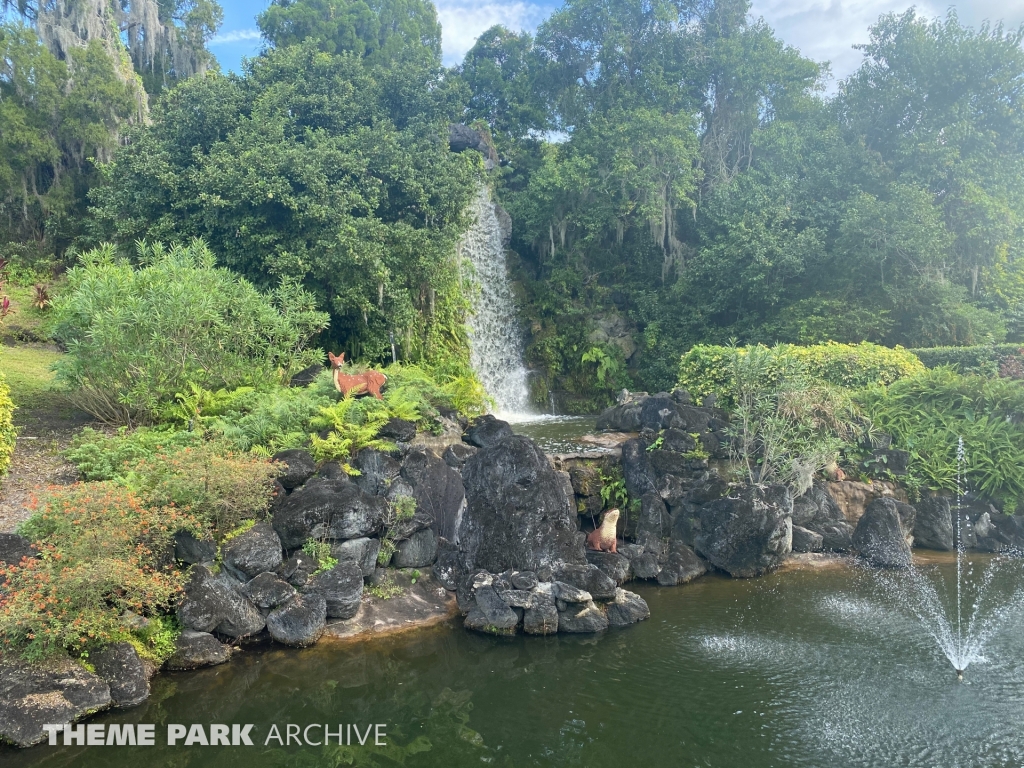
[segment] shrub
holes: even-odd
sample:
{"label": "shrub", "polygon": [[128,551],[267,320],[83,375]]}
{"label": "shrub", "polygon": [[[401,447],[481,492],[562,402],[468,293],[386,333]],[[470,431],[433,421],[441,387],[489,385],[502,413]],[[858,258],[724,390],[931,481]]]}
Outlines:
{"label": "shrub", "polygon": [[10,394],[10,390],[1,371],[0,374],[0,476],[6,473],[10,465],[16,443],[17,433],[13,423],[14,406]]}
{"label": "shrub", "polygon": [[123,478],[123,484],[153,509],[167,507],[187,510],[204,530],[218,538],[235,529],[245,520],[265,516],[273,496],[274,480],[281,472],[280,466],[250,454],[235,453],[216,443],[207,443],[193,447],[187,447],[172,453],[158,454],[141,461],[129,470]]}
{"label": "shrub", "polygon": [[876,387],[858,394],[857,398],[876,427],[892,435],[895,445],[911,453],[911,482],[931,489],[951,491],[956,489],[956,451],[959,436],[963,438],[968,455],[966,478],[968,488],[999,502],[1010,512],[1024,500],[1024,418],[1024,383],[1012,380],[959,374],[951,368],[937,368],[915,377],[903,379],[888,387]]}
{"label": "shrub", "polygon": [[[753,349],[761,350],[758,369],[766,387],[779,386],[785,376],[796,372],[810,381],[850,389],[859,389],[867,386],[888,384],[923,370],[921,362],[909,351],[899,347],[892,349],[866,342],[858,344],[830,343],[810,346],[780,345],[770,348],[764,346],[735,348],[738,354],[747,355]],[[733,347],[698,345],[687,352],[681,360],[678,384],[698,400],[714,393],[727,408],[734,404],[734,390]]]}
{"label": "shrub", "polygon": [[42,556],[5,567],[0,595],[0,642],[5,651],[18,652],[31,661],[66,652],[83,656],[90,647],[127,639],[152,649],[153,656],[166,650],[166,638],[159,639],[160,629],[134,630],[122,618],[126,610],[145,617],[169,610],[182,585],[183,575],[173,569],[170,553],[172,534],[179,529],[197,530],[197,521],[182,509],[147,509],[135,495],[115,484],[105,483],[79,485],[52,491],[42,509],[18,529],[35,542]]}
{"label": "shrub", "polygon": [[982,345],[955,347],[940,347],[910,350],[919,358],[926,368],[930,369],[948,366],[963,374],[976,374],[992,376],[996,375],[1000,366],[1005,361],[1019,358],[1022,354],[1020,344],[988,344]]}
{"label": "shrub", "polygon": [[305,348],[311,337],[327,326],[327,315],[314,310],[314,299],[299,287],[288,283],[265,295],[226,269],[214,267],[214,256],[200,240],[166,250],[160,245],[139,247],[139,269],[117,259],[110,245],[87,253],[68,274],[68,288],[53,304],[54,336],[67,346],[68,353],[57,366],[58,377],[70,391],[74,403],[100,420],[122,424],[154,421],[161,410],[192,383],[210,389],[255,385],[286,378],[319,357],[319,353]]}
{"label": "shrub", "polygon": [[166,455],[202,443],[202,433],[176,430],[163,427],[141,427],[131,431],[123,427],[115,434],[109,434],[87,427],[73,437],[65,456],[77,468],[81,478],[88,481],[123,480],[132,467],[157,455]]}
{"label": "shrub", "polygon": [[316,434],[311,435],[313,457],[319,462],[338,461],[348,474],[358,474],[348,463],[353,456],[365,447],[386,451],[392,450],[394,445],[385,440],[377,438],[379,431],[392,416],[385,404],[371,397],[357,399],[350,394],[333,405],[322,409],[320,415],[313,420],[312,425],[317,428],[330,430],[324,439]]}

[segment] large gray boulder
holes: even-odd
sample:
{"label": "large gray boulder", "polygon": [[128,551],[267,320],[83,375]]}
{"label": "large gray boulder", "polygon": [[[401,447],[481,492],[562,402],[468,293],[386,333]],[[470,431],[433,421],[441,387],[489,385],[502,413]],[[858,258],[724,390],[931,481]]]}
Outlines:
{"label": "large gray boulder", "polygon": [[291,599],[295,595],[296,589],[290,584],[273,573],[265,572],[258,575],[241,587],[240,592],[254,603],[260,609],[267,610],[275,608]]}
{"label": "large gray boulder", "polygon": [[380,539],[363,537],[332,544],[330,554],[340,562],[352,562],[357,564],[360,568],[364,577],[370,577],[376,569],[380,545]]}
{"label": "large gray boulder", "polygon": [[183,627],[200,632],[216,632],[233,637],[245,637],[259,632],[266,625],[263,616],[253,603],[239,592],[240,584],[224,574],[215,574],[205,565],[197,564],[190,568],[183,598],[179,603],[177,612],[178,618]]}
{"label": "large gray boulder", "polygon": [[511,427],[507,422],[500,420],[489,414],[485,414],[475,419],[471,426],[464,433],[463,440],[473,446],[480,448],[486,448],[514,435]]}
{"label": "large gray boulder", "polygon": [[349,480],[326,477],[315,477],[300,488],[292,492],[273,513],[273,526],[285,548],[289,550],[300,547],[310,538],[344,540],[370,536],[380,529],[385,510],[385,501],[381,497],[369,494]]}
{"label": "large gray boulder", "polygon": [[34,558],[38,556],[38,552],[27,538],[13,533],[0,533],[0,564],[17,565],[24,558]]}
{"label": "large gray boulder", "polygon": [[230,659],[231,651],[230,647],[221,643],[212,634],[185,629],[179,635],[176,641],[175,653],[166,663],[167,668],[173,670],[187,670],[224,663]]}
{"label": "large gray boulder", "polygon": [[915,505],[916,515],[913,530],[913,546],[943,551],[953,551],[955,537],[953,523],[953,517],[955,513],[951,513],[950,499],[944,496],[924,497]]}
{"label": "large gray boulder", "polygon": [[258,522],[251,528],[229,540],[222,548],[223,567],[238,580],[247,581],[264,572],[274,571],[283,561],[283,554],[281,540],[269,522]]}
{"label": "large gray boulder", "polygon": [[308,451],[301,449],[291,449],[279,452],[273,456],[272,460],[281,464],[284,472],[279,478],[281,485],[289,491],[299,487],[312,477],[316,471],[316,462]]}
{"label": "large gray boulder", "polygon": [[327,603],[325,597],[317,592],[309,594],[298,594],[290,601],[270,613],[267,618],[267,627],[271,636],[276,642],[295,647],[306,647],[314,644],[324,632],[327,615]]}
{"label": "large gray boulder", "polygon": [[328,618],[350,619],[358,611],[362,597],[364,585],[362,570],[360,566],[352,562],[340,562],[329,570],[318,573],[311,578],[303,590],[307,594],[321,594],[325,599]]}
{"label": "large gray boulder", "polygon": [[458,543],[466,556],[468,568],[481,568],[497,573],[512,569],[534,571],[562,564],[585,564],[584,537],[578,530],[571,486],[567,475],[555,471],[544,453],[527,437],[512,435],[483,448],[466,462],[462,472],[468,503],[458,529]]}
{"label": "large gray boulder", "polygon": [[602,631],[608,628],[609,620],[606,614],[592,600],[584,603],[572,603],[567,605],[565,609],[558,611],[558,631],[568,633],[592,633]]}
{"label": "large gray boulder", "polygon": [[611,599],[615,597],[617,586],[614,580],[595,565],[589,563],[585,565],[563,565],[554,570],[554,575],[559,581],[569,584],[589,593],[594,599]]}
{"label": "large gray boulder", "polygon": [[108,683],[66,658],[43,665],[32,665],[11,661],[0,664],[0,738],[21,747],[33,746],[47,738],[43,725],[74,722],[80,718],[111,706],[112,702]]}
{"label": "large gray boulder", "polygon": [[376,495],[384,495],[401,470],[401,464],[386,453],[373,449],[367,448],[359,451],[351,465],[361,473],[355,479],[356,484],[369,494]]}
{"label": "large gray boulder", "polygon": [[801,553],[821,552],[823,549],[823,536],[818,533],[794,524],[792,531],[792,548],[794,552]]}
{"label": "large gray boulder", "polygon": [[708,569],[707,563],[702,559],[688,546],[679,540],[670,544],[668,555],[665,563],[657,574],[657,581],[662,586],[675,586],[685,584],[705,574]]}
{"label": "large gray boulder", "polygon": [[397,568],[423,568],[432,564],[437,557],[438,549],[438,536],[432,528],[428,528],[415,533],[407,539],[398,543],[392,561],[392,565]]}
{"label": "large gray boulder", "polygon": [[454,538],[459,515],[465,508],[465,491],[461,474],[428,451],[411,451],[404,461],[401,470],[401,477],[412,487],[412,495],[416,502],[415,526],[400,523],[395,530],[395,538],[404,538],[412,535],[415,531],[431,527],[441,536],[449,540]]}
{"label": "large gray boulder", "polygon": [[860,519],[853,535],[853,545],[860,556],[875,566],[891,568],[905,568],[911,565],[911,549],[916,513],[915,508],[888,497],[880,497],[871,502]]}
{"label": "large gray boulder", "polygon": [[615,599],[606,605],[606,614],[609,626],[626,626],[650,618],[650,610],[646,602],[638,594],[619,588],[616,592]]}
{"label": "large gray boulder", "polygon": [[493,586],[486,585],[476,589],[474,595],[474,603],[465,618],[464,623],[465,628],[490,634],[505,635],[514,633],[519,621],[519,616],[499,595]]}
{"label": "large gray boulder", "polygon": [[630,579],[632,575],[629,559],[624,554],[586,550],[587,561],[601,570],[617,585],[621,585]]}
{"label": "large gray boulder", "polygon": [[138,705],[146,700],[150,693],[150,671],[129,642],[118,642],[103,647],[91,653],[89,659],[98,675],[108,684],[111,698],[115,706],[124,708]]}
{"label": "large gray boulder", "polygon": [[216,557],[218,547],[216,542],[211,538],[198,538],[192,533],[188,531],[177,531],[173,537],[175,559],[186,564],[213,562]]}
{"label": "large gray boulder", "polygon": [[699,508],[700,530],[695,539],[695,549],[713,565],[735,577],[747,578],[759,576],[778,567],[791,551],[793,502],[788,489],[783,486],[745,486],[732,496],[713,501]]}
{"label": "large gray boulder", "polygon": [[852,538],[854,527],[846,519],[840,507],[825,485],[816,481],[811,488],[793,502],[793,524],[822,536],[821,549],[828,551],[849,551],[852,547]]}

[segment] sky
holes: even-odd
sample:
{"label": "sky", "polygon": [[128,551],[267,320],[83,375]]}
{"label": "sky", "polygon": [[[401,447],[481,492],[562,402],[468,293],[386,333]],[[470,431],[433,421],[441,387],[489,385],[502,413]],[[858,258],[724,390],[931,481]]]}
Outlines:
{"label": "sky", "polygon": [[[861,62],[861,53],[852,46],[868,41],[868,27],[883,13],[903,11],[914,5],[922,15],[939,16],[954,8],[963,24],[978,26],[985,21],[1003,21],[1005,26],[1015,28],[1024,22],[1024,0],[978,0],[955,2],[946,0],[791,0],[753,0],[752,16],[764,18],[780,38],[814,60],[830,62],[834,82],[852,73]],[[458,64],[482,32],[497,23],[515,30],[534,30],[560,3],[550,1],[530,2],[526,0],[469,2],[465,0],[435,0],[443,32],[444,61],[446,65]],[[224,70],[240,71],[241,58],[259,53],[261,41],[254,17],[269,4],[269,0],[220,0],[224,9],[224,25],[210,46]]]}

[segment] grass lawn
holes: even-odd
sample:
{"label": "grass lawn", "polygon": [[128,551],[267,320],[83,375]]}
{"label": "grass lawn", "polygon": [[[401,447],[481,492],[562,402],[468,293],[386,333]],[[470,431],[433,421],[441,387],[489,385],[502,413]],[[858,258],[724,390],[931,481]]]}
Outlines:
{"label": "grass lawn", "polygon": [[[36,292],[32,286],[14,285],[7,283],[0,290],[0,300],[4,295],[9,298],[13,312],[5,318],[0,327],[0,342],[10,343],[23,342],[42,342],[50,339],[45,325],[50,313],[46,310],[39,310],[32,303]],[[63,281],[57,281],[47,284],[50,299],[63,287]]]}
{"label": "grass lawn", "polygon": [[[10,388],[12,399],[16,407],[25,410],[33,410],[53,408],[62,410],[67,407],[66,402],[62,396],[55,392],[52,388],[54,377],[51,367],[60,357],[60,353],[50,347],[37,344],[0,348],[0,368]],[[15,420],[18,421],[19,413],[15,412]]]}

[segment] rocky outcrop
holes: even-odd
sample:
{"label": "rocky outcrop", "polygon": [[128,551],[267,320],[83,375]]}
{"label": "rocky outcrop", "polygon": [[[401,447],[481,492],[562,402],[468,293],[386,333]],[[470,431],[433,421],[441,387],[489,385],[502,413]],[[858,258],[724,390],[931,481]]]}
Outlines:
{"label": "rocky outcrop", "polygon": [[556,473],[545,455],[529,438],[513,435],[486,446],[466,462],[462,473],[468,502],[458,529],[458,541],[469,568],[480,568],[496,573],[511,569],[535,571],[561,564],[585,564],[583,536],[578,530],[569,478],[563,473]]}
{"label": "rocky outcrop", "polygon": [[952,551],[955,545],[954,540],[953,512],[951,513],[949,497],[940,496],[922,498],[915,506],[916,514],[913,529],[913,546],[943,551]]}
{"label": "rocky outcrop", "polygon": [[321,540],[344,540],[370,536],[380,529],[385,510],[385,501],[379,496],[369,494],[348,479],[333,479],[325,477],[314,477],[301,487],[290,493],[273,514],[273,526],[285,548],[290,550],[301,546],[310,538]]}
{"label": "rocky outcrop", "polygon": [[485,448],[513,435],[511,427],[507,422],[500,420],[489,414],[485,414],[477,418],[463,434],[463,440],[467,443],[478,448]]}
{"label": "rocky outcrop", "polygon": [[594,599],[611,599],[615,597],[617,585],[615,581],[595,565],[589,563],[585,565],[561,565],[553,571],[554,578],[561,582],[571,585],[590,594]]}
{"label": "rocky outcrop", "polygon": [[89,659],[98,675],[108,684],[111,698],[114,705],[121,708],[135,706],[143,702],[149,697],[150,689],[149,683],[152,667],[143,662],[133,646],[127,642],[120,642],[105,646],[91,653]]}
{"label": "rocky outcrop", "polygon": [[175,653],[166,663],[167,668],[171,670],[186,670],[225,663],[230,659],[231,651],[230,647],[219,642],[212,634],[186,629],[181,632],[176,640]]}
{"label": "rocky outcrop", "polygon": [[240,592],[262,610],[269,610],[284,604],[294,596],[296,592],[295,588],[287,582],[270,572],[265,572],[258,575],[241,587]]}
{"label": "rocky outcrop", "polygon": [[431,527],[417,532],[405,540],[398,543],[392,561],[392,565],[397,568],[424,568],[432,564],[437,557],[438,545],[438,536]]}
{"label": "rocky outcrop", "polygon": [[47,739],[43,725],[73,722],[86,715],[108,708],[113,703],[108,684],[98,676],[87,671],[70,660],[62,660],[44,665],[32,665],[10,662],[0,664],[0,738],[25,748]]}
{"label": "rocky outcrop", "polygon": [[616,590],[615,598],[607,604],[606,611],[609,626],[614,627],[626,626],[650,618],[650,610],[646,602],[639,595],[620,588]]}
{"label": "rocky outcrop", "polygon": [[316,462],[308,451],[301,449],[293,449],[279,452],[273,456],[272,460],[281,464],[284,472],[278,479],[282,486],[289,491],[301,486],[316,473]]}
{"label": "rocky outcrop", "polygon": [[631,578],[632,573],[629,559],[622,554],[587,550],[586,556],[589,563],[597,567],[617,585],[621,585]]}
{"label": "rocky outcrop", "polygon": [[283,562],[282,545],[279,536],[269,523],[259,522],[248,530],[234,537],[222,546],[223,568],[238,580],[247,581],[261,573],[275,570]]}
{"label": "rocky outcrop", "polygon": [[352,462],[352,466],[360,473],[355,479],[356,484],[367,493],[373,495],[384,495],[401,471],[401,463],[384,452],[368,448],[360,451]]}
{"label": "rocky outcrop", "polygon": [[660,586],[676,586],[685,584],[705,574],[708,569],[707,563],[696,554],[690,547],[679,541],[675,541],[669,545],[666,561],[655,576]]}
{"label": "rocky outcrop", "polygon": [[380,549],[380,539],[363,537],[333,544],[331,548],[331,555],[340,562],[351,562],[358,565],[364,577],[372,576],[377,565],[378,556]]}
{"label": "rocky outcrop", "polygon": [[184,595],[178,606],[178,618],[183,627],[201,632],[215,632],[232,637],[245,637],[259,632],[265,625],[263,617],[255,605],[240,593],[238,583],[224,574],[214,574],[206,565],[193,565],[190,569]]}
{"label": "rocky outcrop", "polygon": [[738,490],[736,495],[713,501],[700,507],[700,532],[695,539],[696,550],[712,564],[733,576],[747,578],[761,575],[778,567],[791,550],[793,501],[785,486],[747,486]]}
{"label": "rocky outcrop", "polygon": [[174,548],[174,556],[177,561],[187,564],[206,563],[215,561],[217,552],[217,543],[212,539],[199,539],[192,533],[188,531],[179,531],[173,536]]}
{"label": "rocky outcrop", "polygon": [[912,506],[887,498],[880,498],[870,503],[858,523],[853,536],[853,545],[859,555],[873,565],[881,567],[896,568],[910,567],[911,561],[911,549],[916,512]]}
{"label": "rocky outcrop", "polygon": [[823,549],[823,543],[824,539],[823,535],[794,524],[792,531],[792,552],[803,553],[821,552]]}
{"label": "rocky outcrop", "polygon": [[397,538],[409,537],[417,530],[433,527],[437,534],[449,540],[454,539],[459,517],[465,507],[465,491],[462,478],[459,472],[449,466],[445,461],[426,451],[411,451],[401,467],[401,477],[412,487],[412,495],[416,502],[416,514],[417,524],[413,527],[408,526],[395,532]]}
{"label": "rocky outcrop", "polygon": [[324,632],[327,615],[327,602],[323,594],[316,593],[299,594],[282,606],[271,612],[267,617],[267,628],[271,636],[276,642],[293,647],[306,647],[314,644]]}
{"label": "rocky outcrop", "polygon": [[[816,481],[803,495],[793,501],[793,524],[821,538],[820,547],[816,549],[797,549],[797,542],[794,538],[794,551],[849,551],[852,547],[852,537],[854,528],[833,496],[830,489],[837,483],[826,485]],[[817,546],[816,539],[800,532],[800,547]]]}
{"label": "rocky outcrop", "polygon": [[315,574],[303,589],[305,594],[321,594],[326,602],[326,615],[329,618],[348,619],[355,615],[361,602],[364,584],[361,566],[352,562],[340,562],[331,569]]}
{"label": "rocky outcrop", "polygon": [[452,152],[460,153],[469,150],[479,151],[483,155],[485,170],[491,170],[497,167],[499,160],[497,152],[488,136],[482,132],[463,124],[451,123],[449,127],[449,147]]}

